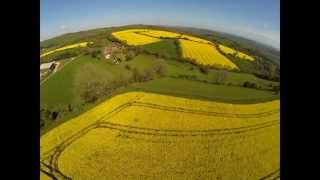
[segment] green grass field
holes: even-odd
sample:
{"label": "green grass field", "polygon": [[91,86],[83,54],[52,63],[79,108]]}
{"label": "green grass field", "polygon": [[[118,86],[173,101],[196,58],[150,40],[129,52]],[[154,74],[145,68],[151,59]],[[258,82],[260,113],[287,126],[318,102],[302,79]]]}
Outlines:
{"label": "green grass field", "polygon": [[[120,65],[115,65],[110,63],[106,60],[100,60],[92,58],[88,56],[83,56],[75,59],[53,75],[45,82],[40,86],[40,100],[41,104],[49,107],[60,106],[64,106],[75,103],[75,95],[79,87],[77,85],[77,74],[82,74],[81,78],[88,78],[88,80],[93,78],[102,80],[106,79],[110,80],[119,78],[121,76],[125,78],[131,77],[131,72],[125,68],[126,64],[141,71],[150,66],[153,65],[155,58],[154,56],[146,55],[140,55],[128,62],[125,62]],[[82,67],[87,65],[94,66],[95,70],[94,74],[90,74]]]}
{"label": "green grass field", "polygon": [[[168,65],[168,71],[167,76],[176,77],[178,77],[182,75],[192,76],[196,76],[198,80],[204,80],[210,82],[215,82],[215,79],[219,71],[218,70],[210,69],[208,73],[209,74],[205,74],[200,71],[197,67],[191,64],[180,61],[174,60],[167,60]],[[230,84],[238,86],[242,86],[244,82],[248,81],[256,84],[263,89],[267,90],[271,89],[270,84],[275,85],[279,85],[279,82],[275,82],[262,79],[258,78],[255,76],[251,74],[246,73],[228,72],[228,75],[226,79],[225,84]]]}
{"label": "green grass field", "polygon": [[[85,82],[97,82],[107,80],[118,80],[121,78],[131,78],[132,72],[125,67],[129,65],[131,69],[136,68],[142,72],[156,64],[159,59],[154,56],[142,54],[135,57],[131,60],[117,65],[111,63],[106,60],[101,60],[95,59],[89,56],[84,56],[77,58],[72,61],[66,61],[64,66],[44,82],[40,85],[40,105],[50,110],[60,110],[66,108],[69,104],[73,106],[73,111],[65,114],[62,114],[58,121],[52,121],[48,122],[45,128],[41,129],[41,135],[54,127],[67,120],[93,107],[99,103],[117,94],[133,91],[140,91],[157,93],[176,96],[198,99],[211,100],[224,102],[243,103],[252,103],[266,101],[279,98],[279,95],[274,95],[272,91],[260,90],[245,88],[239,86],[245,81],[255,82],[260,86],[266,86],[271,82],[265,80],[259,79],[252,75],[243,73],[229,72],[227,82],[232,82],[234,86],[220,85],[214,84],[209,82],[214,80],[217,70],[210,70],[208,74],[204,74],[194,65],[180,61],[172,60],[162,60],[162,62],[167,63],[167,69],[165,74],[162,78],[158,78],[150,81],[139,83],[134,83],[126,87],[123,87],[113,92],[107,97],[103,97],[94,103],[84,104],[79,100],[79,91],[83,88],[82,84]],[[196,76],[197,80],[190,80],[179,77],[179,75],[183,75]],[[201,82],[200,80],[206,80],[208,83]]]}
{"label": "green grass field", "polygon": [[[40,89],[41,90],[40,97],[41,105],[49,107],[60,106],[58,105],[64,106],[75,103],[75,94],[78,88],[75,79],[76,74],[82,73],[84,77],[93,78],[97,78],[102,80],[107,78],[110,79],[116,79],[120,76],[127,78],[131,77],[131,72],[124,67],[128,65],[132,68],[136,68],[141,71],[153,65],[157,59],[155,56],[147,55],[140,55],[127,62],[125,62],[119,65],[114,65],[105,61],[94,59],[88,56],[84,56],[76,59],[69,63],[64,67],[53,75],[45,82],[41,84]],[[196,76],[198,80],[205,80],[209,82],[214,82],[215,76],[218,70],[210,70],[208,74],[201,73],[198,68],[190,64],[173,60],[167,60],[167,68],[166,77],[179,77],[179,75],[183,75]],[[231,72],[229,72],[227,77],[226,84],[230,83],[240,86],[246,81],[254,82],[259,86],[266,89],[270,88],[269,84],[277,85],[279,83],[260,79],[250,74]],[[187,89],[190,87],[194,88],[195,94],[202,95],[203,91],[196,86],[201,82],[191,81],[183,81],[185,82],[189,82],[189,87],[185,87],[184,83],[181,87]],[[89,65],[95,66],[97,72],[93,74],[83,74],[86,71],[81,70],[81,66]],[[177,84],[169,82],[172,82],[174,78],[167,78],[168,83],[155,84],[160,90],[162,86],[164,87],[172,85],[174,86]],[[248,94],[242,94],[247,98]],[[248,91],[256,92],[256,90],[250,90]],[[148,82],[145,87],[149,87]],[[207,84],[203,86],[212,86]],[[163,80],[158,81],[163,83]],[[191,84],[198,84],[195,86]],[[228,85],[227,88],[231,88]],[[164,91],[168,93],[168,90]],[[230,97],[232,97],[231,93]]]}
{"label": "green grass field", "polygon": [[159,42],[149,44],[142,46],[143,48],[151,53],[156,53],[164,55],[167,57],[171,57],[173,58],[178,57],[178,54],[176,46],[174,43],[174,40],[168,39],[164,39]]}
{"label": "green grass field", "polygon": [[[67,114],[57,121],[52,121],[48,122],[47,126],[41,129],[40,133],[43,135],[51,129],[68,120],[94,107],[103,101],[107,100],[115,95],[124,93],[128,92],[137,91],[149,92],[180,97],[184,97],[193,99],[208,100],[223,102],[235,103],[242,104],[255,103],[273,100],[279,98],[279,95],[275,95],[270,91],[265,91],[247,88],[231,86],[219,85],[188,80],[172,78],[165,77],[158,79],[153,80],[143,83],[139,83],[133,84],[128,87],[124,87],[117,90],[113,92],[110,96],[100,99],[94,103],[87,104],[76,109],[71,113]],[[60,97],[56,93],[56,98]]]}
{"label": "green grass field", "polygon": [[191,80],[178,79],[172,78],[162,78],[154,80],[135,86],[136,90],[138,90],[163,94],[192,98],[219,101],[223,102],[244,103],[253,103],[266,101],[278,98],[278,96],[273,94],[273,92],[269,91],[265,91],[233,86],[218,85],[214,84],[199,82]]}
{"label": "green grass field", "polygon": [[40,103],[41,105],[45,105],[49,107],[51,107],[57,104],[67,104],[71,102],[73,97],[72,91],[73,81],[72,83],[74,72],[75,74],[76,69],[80,67],[87,62],[83,58],[79,58],[74,60],[65,66],[64,68],[57,72],[53,75],[40,86]]}
{"label": "green grass field", "polygon": [[100,61],[87,56],[83,56],[74,60],[65,66],[64,68],[57,72],[50,78],[40,86],[40,99],[41,105],[45,105],[49,107],[60,105],[65,105],[72,104],[74,100],[74,93],[77,91],[75,90],[77,87],[74,81],[74,77],[78,73],[82,66],[90,64],[95,66],[99,72],[96,73],[103,72],[109,72],[108,74],[115,77],[123,72],[122,68],[118,67],[110,67],[114,65],[112,65],[103,61]]}

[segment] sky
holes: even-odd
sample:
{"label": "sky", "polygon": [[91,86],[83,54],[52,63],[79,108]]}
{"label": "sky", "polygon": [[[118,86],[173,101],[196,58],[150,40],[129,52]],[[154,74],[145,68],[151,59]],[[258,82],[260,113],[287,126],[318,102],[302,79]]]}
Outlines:
{"label": "sky", "polygon": [[132,24],[171,25],[189,26],[220,31],[242,36],[274,47],[280,50],[280,0],[111,0],[40,0],[40,41],[47,39],[66,33],[73,32],[101,27],[116,26]]}

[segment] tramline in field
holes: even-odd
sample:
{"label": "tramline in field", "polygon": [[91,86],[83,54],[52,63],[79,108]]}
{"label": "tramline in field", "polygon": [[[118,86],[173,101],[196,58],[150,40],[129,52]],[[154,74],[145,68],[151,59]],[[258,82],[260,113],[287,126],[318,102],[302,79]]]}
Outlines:
{"label": "tramline in field", "polygon": [[41,176],[46,177],[81,179],[96,179],[100,177],[108,177],[112,179],[135,179],[139,178],[150,179],[187,178],[216,179],[223,175],[226,179],[236,177],[250,179],[278,176],[279,172],[279,125],[280,121],[279,100],[255,104],[233,104],[189,99],[141,92],[137,93],[133,92],[116,96],[79,116],[57,127],[41,137]]}

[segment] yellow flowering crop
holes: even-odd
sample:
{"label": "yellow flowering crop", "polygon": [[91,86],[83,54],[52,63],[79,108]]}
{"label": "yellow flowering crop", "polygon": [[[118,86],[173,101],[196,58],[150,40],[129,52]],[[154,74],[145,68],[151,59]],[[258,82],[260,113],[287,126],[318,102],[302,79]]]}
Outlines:
{"label": "yellow flowering crop", "polygon": [[176,38],[180,36],[180,34],[172,32],[165,31],[155,30],[150,30],[146,29],[146,30],[140,33],[148,35],[151,36],[153,36],[158,38],[162,37],[169,38]]}
{"label": "yellow flowering crop", "polygon": [[70,45],[65,46],[61,48],[56,49],[42,54],[41,53],[40,57],[43,57],[56,52],[61,51],[68,49],[83,47],[87,47],[87,45],[92,43],[94,42],[80,42],[82,43],[78,43]]}
{"label": "yellow flowering crop", "polygon": [[[184,35],[177,33],[165,31],[148,29],[128,29],[130,30],[125,30],[112,33],[115,37],[123,41],[125,41],[130,45],[143,45],[152,43],[160,41],[160,37],[179,39],[181,50],[182,48],[182,56],[186,58],[194,59],[198,64],[204,65],[208,65],[217,66],[227,69],[238,69],[237,65],[235,64],[217,50],[213,43],[207,40],[200,38],[188,35]],[[225,46],[219,45],[222,51],[228,54],[236,52],[236,51],[232,49]],[[254,60],[252,57],[241,52],[238,52],[237,55],[238,57],[252,61]]]}
{"label": "yellow flowering crop", "polygon": [[138,32],[145,31],[142,29],[129,29],[131,30],[126,30],[112,33],[113,36],[120,40],[125,41],[129,45],[142,45],[156,42],[160,41],[160,39],[147,36],[146,36],[139,34],[135,33]]}
{"label": "yellow flowering crop", "polygon": [[40,180],[52,180],[52,178],[51,178],[42,172],[40,170]]}
{"label": "yellow flowering crop", "polygon": [[244,53],[240,52],[228,47],[221,45],[219,45],[219,47],[224,53],[228,54],[232,54],[236,53],[236,56],[242,59],[246,59],[252,61],[256,60],[252,57]]}
{"label": "yellow flowering crop", "polygon": [[213,43],[209,41],[204,39],[199,38],[192,36],[186,35],[182,35],[181,38],[186,38],[192,41],[194,41],[202,43],[212,44]]}
{"label": "yellow flowering crop", "polygon": [[219,53],[215,46],[207,44],[195,42],[187,40],[180,39],[180,44],[182,51],[182,55],[184,58],[188,58],[195,59],[197,64],[208,65],[217,65],[224,66],[224,68],[229,69],[238,69],[238,67],[226,57]]}
{"label": "yellow flowering crop", "polygon": [[[62,177],[68,177],[74,179],[101,179],[107,177],[111,179],[260,179],[272,174],[273,179],[279,176],[280,150],[280,121],[279,100],[254,104],[233,104],[198,100],[140,92],[124,93],[106,101],[81,115],[57,127],[41,137],[40,144],[41,162],[52,169],[49,173],[57,178]],[[42,172],[40,177],[46,177]]]}

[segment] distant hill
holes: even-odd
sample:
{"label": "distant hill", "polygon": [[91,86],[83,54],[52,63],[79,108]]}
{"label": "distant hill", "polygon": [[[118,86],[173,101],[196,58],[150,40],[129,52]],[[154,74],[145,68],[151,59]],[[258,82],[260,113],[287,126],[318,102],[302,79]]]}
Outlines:
{"label": "distant hill", "polygon": [[168,29],[185,32],[192,33],[203,36],[211,40],[213,40],[227,43],[228,45],[232,45],[239,48],[239,47],[246,51],[249,51],[249,53],[253,53],[263,57],[263,58],[268,59],[276,63],[280,66],[280,51],[270,46],[260,43],[256,41],[252,40],[232,34],[205,29],[192,27],[172,26],[147,25],[140,24],[136,24],[132,25],[129,25],[116,27],[112,27],[100,28],[72,33],[65,34],[46,40],[40,42],[40,48],[49,48],[53,46],[57,46],[63,44],[72,43],[87,39],[91,37],[102,36],[102,37],[107,33],[117,30],[127,28],[153,27],[154,28],[163,28]]}

